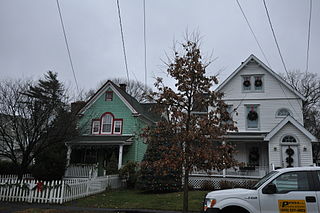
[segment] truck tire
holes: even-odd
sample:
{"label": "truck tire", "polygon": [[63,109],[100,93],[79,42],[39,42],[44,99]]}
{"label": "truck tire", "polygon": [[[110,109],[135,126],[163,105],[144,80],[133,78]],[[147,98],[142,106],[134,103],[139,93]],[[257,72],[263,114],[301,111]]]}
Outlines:
{"label": "truck tire", "polygon": [[221,212],[222,213],[248,213],[250,212],[245,209],[241,207],[237,206],[229,206],[224,208],[223,208]]}

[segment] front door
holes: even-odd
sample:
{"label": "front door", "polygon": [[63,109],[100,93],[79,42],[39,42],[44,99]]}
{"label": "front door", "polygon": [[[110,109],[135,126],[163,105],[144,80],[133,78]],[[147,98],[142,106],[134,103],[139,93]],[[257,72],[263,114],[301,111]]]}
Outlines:
{"label": "front door", "polygon": [[260,193],[259,191],[260,196],[261,212],[264,213],[319,213],[318,205],[318,201],[316,197],[316,193],[314,190],[314,185],[312,181],[312,174],[307,171],[298,171],[296,172],[288,172],[281,175],[271,182],[277,187],[276,193],[272,194],[264,194],[261,189]]}
{"label": "front door", "polygon": [[282,156],[283,166],[284,168],[289,167],[298,167],[299,165],[299,159],[298,146],[282,145]]}

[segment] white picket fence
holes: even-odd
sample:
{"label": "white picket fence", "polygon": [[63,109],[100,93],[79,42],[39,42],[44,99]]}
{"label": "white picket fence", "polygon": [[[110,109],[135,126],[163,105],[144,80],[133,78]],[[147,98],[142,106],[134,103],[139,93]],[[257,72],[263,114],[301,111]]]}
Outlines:
{"label": "white picket fence", "polygon": [[0,175],[0,201],[26,202],[33,203],[62,203],[95,194],[102,192],[108,188],[119,188],[123,185],[118,175],[111,175],[91,179],[87,178],[70,178],[62,180],[49,182],[47,181],[39,181],[23,179],[24,180],[19,180],[13,176],[9,178],[4,178]]}

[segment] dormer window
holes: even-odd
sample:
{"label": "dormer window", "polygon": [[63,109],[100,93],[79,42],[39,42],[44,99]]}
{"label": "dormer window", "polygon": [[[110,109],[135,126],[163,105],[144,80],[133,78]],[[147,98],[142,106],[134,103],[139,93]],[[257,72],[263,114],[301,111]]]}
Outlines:
{"label": "dormer window", "polygon": [[105,95],[105,100],[108,101],[112,101],[113,99],[113,91],[107,91]]}
{"label": "dormer window", "polygon": [[242,76],[242,88],[243,92],[261,92],[263,91],[263,87],[264,83],[263,80],[263,76],[261,75],[251,75],[249,76]]}
{"label": "dormer window", "polygon": [[282,108],[278,110],[276,114],[276,117],[285,117],[289,115],[290,115],[290,111],[289,110],[285,108]]}

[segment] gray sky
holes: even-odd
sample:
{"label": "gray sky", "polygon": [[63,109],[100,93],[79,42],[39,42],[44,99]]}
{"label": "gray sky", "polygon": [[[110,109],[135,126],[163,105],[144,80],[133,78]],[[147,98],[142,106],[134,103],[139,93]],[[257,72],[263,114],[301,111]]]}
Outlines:
{"label": "gray sky", "polygon": [[[235,0],[146,0],[147,51],[148,85],[153,85],[154,76],[166,77],[164,73],[165,67],[161,59],[166,59],[166,54],[171,52],[174,41],[182,41],[186,30],[191,31],[198,30],[202,36],[202,46],[203,54],[209,56],[213,53],[213,58],[217,58],[207,71],[211,74],[221,71],[220,80],[223,80],[245,60],[250,54],[254,54],[267,64],[256,43]],[[40,78],[47,70],[52,70],[58,73],[61,80],[75,88],[75,85],[65,45],[57,7],[55,0],[0,0],[0,78]],[[118,77],[126,77],[122,48],[116,0],[59,0],[78,82],[80,88],[85,89],[95,88],[101,80]],[[309,10],[309,0],[266,0],[273,25],[288,70],[297,69],[304,71],[306,66],[306,56]],[[143,12],[143,0],[120,0],[122,19],[125,38],[130,79],[144,80]],[[273,70],[277,72],[285,72],[273,39],[264,8],[262,0],[239,0],[260,43]],[[320,49],[320,1],[313,0],[312,22],[310,46],[309,71],[319,73]],[[167,77],[167,83],[172,83]]]}

